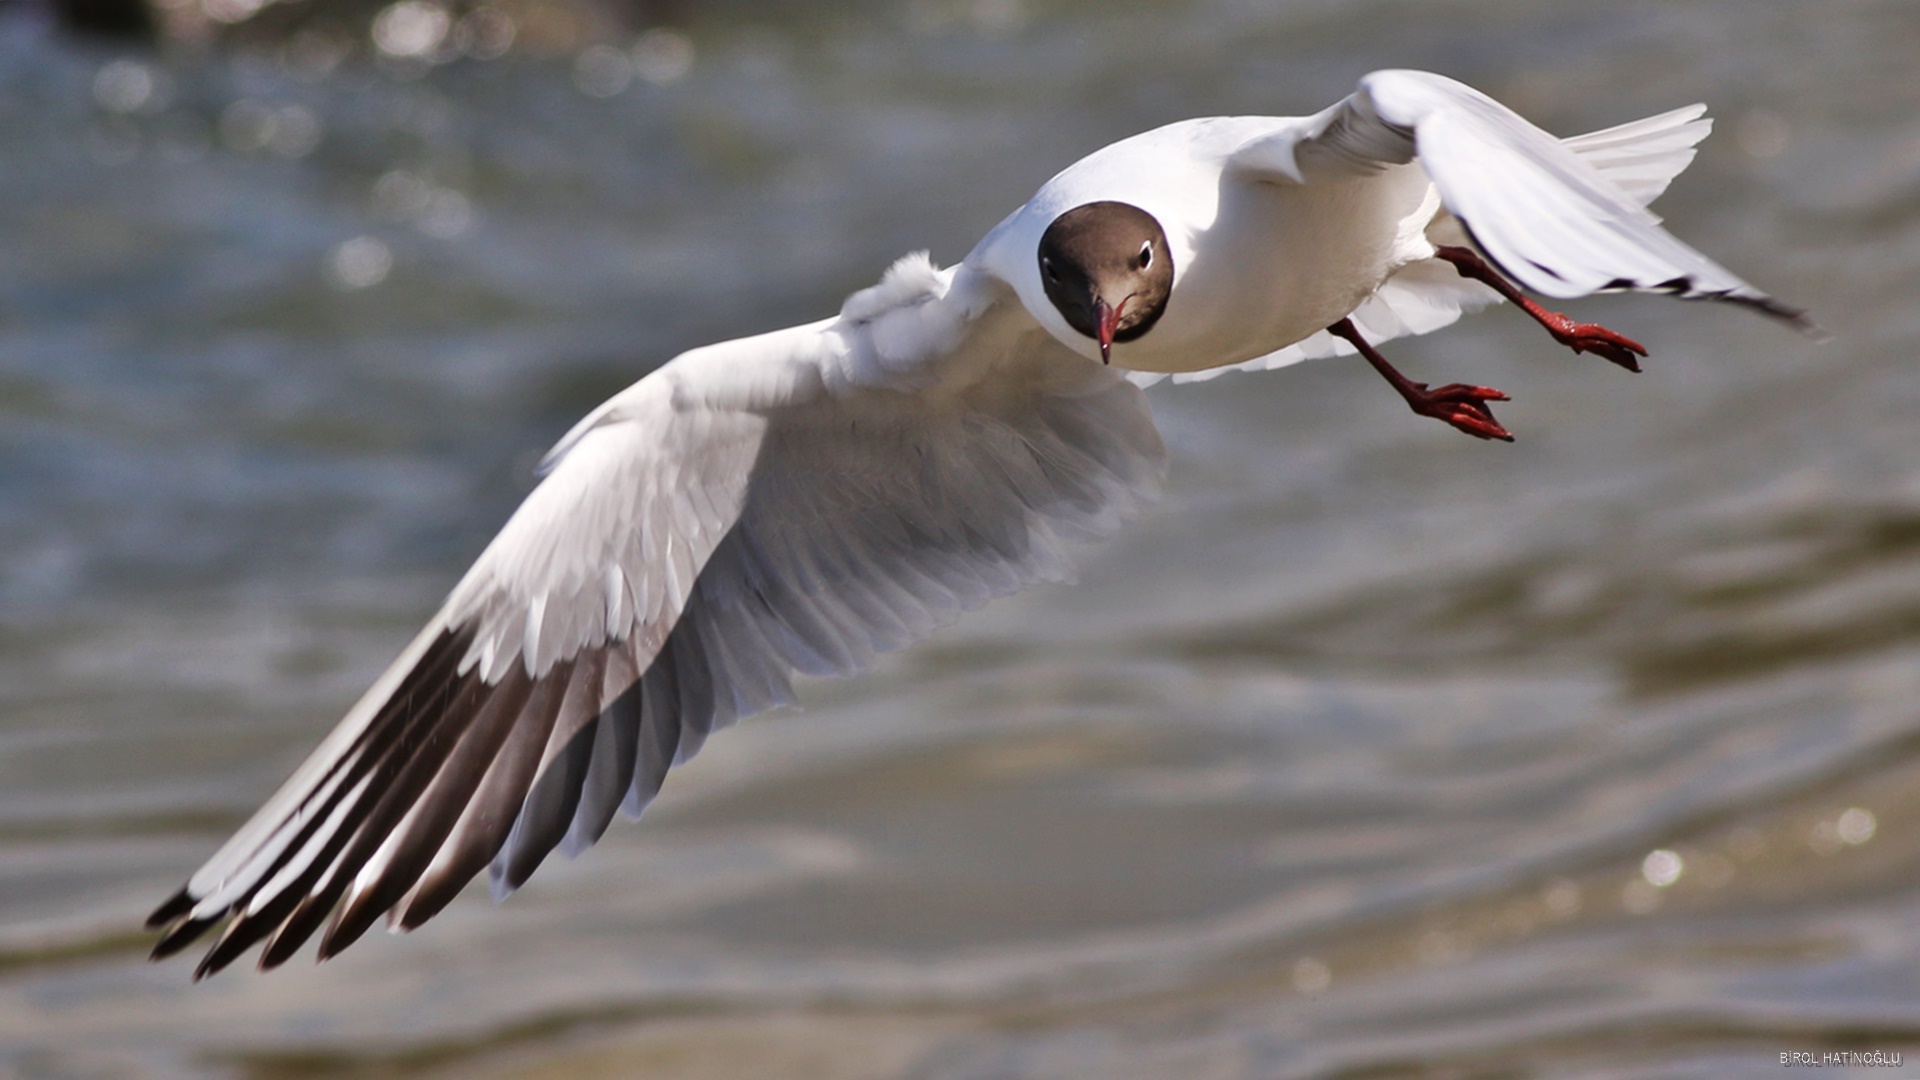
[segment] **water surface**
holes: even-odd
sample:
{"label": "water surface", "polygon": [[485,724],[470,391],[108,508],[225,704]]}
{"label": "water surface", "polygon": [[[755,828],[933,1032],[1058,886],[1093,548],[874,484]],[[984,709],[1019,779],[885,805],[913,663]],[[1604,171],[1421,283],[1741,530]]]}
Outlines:
{"label": "water surface", "polygon": [[[279,51],[131,58],[151,84],[17,16],[0,23],[0,1073],[25,1077],[1728,1077],[1772,1072],[1786,1051],[1920,1052],[1920,315],[1920,8],[1889,3],[1217,2],[1184,5],[936,2],[826,16],[802,6],[737,4],[693,18],[685,75],[606,90],[566,60],[457,61],[422,73]],[[1576,305],[1654,348],[1641,377],[1563,351],[1506,309],[1390,350],[1415,378],[1500,385],[1517,446],[1484,445],[1412,416],[1368,370],[1338,361],[1151,392],[1175,462],[1167,496],[1116,544],[1083,553],[1081,582],[1001,602],[859,679],[804,687],[805,711],[746,722],[674,777],[656,808],[496,907],[477,888],[419,934],[369,940],[332,962],[188,984],[189,962],[148,965],[139,921],[277,784],[405,642],[531,484],[531,463],[580,413],[684,347],[818,317],[914,247],[951,261],[1054,170],[1116,137],[1188,115],[1314,111],[1381,66],[1424,66],[1469,80],[1567,134],[1705,99],[1721,126],[1659,207],[1676,230],[1836,331],[1818,347],[1744,312],[1628,297]]]}

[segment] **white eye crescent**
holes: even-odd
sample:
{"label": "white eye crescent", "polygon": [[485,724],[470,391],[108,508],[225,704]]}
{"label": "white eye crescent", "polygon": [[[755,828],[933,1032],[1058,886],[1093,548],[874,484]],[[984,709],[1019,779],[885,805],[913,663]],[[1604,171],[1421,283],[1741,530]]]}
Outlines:
{"label": "white eye crescent", "polygon": [[1137,258],[1138,267],[1143,270],[1149,268],[1152,262],[1152,246],[1151,241],[1144,243]]}

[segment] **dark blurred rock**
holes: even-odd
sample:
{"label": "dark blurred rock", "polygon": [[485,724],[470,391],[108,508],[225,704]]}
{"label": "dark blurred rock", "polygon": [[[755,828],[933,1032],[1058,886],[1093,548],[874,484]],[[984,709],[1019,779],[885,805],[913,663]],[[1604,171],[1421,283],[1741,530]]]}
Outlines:
{"label": "dark blurred rock", "polygon": [[96,38],[151,43],[156,39],[157,24],[145,0],[53,0],[52,6],[61,27],[70,33]]}

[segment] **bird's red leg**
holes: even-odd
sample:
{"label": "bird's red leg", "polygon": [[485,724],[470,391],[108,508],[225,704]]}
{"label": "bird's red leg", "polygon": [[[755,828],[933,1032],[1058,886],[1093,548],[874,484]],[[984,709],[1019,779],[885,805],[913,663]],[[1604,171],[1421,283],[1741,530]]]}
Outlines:
{"label": "bird's red leg", "polygon": [[1592,352],[1630,371],[1640,372],[1638,358],[1648,356],[1648,349],[1629,338],[1595,324],[1576,322],[1562,314],[1546,310],[1523,293],[1475,252],[1465,247],[1437,246],[1436,256],[1452,264],[1462,276],[1488,285],[1547,329],[1557,341],[1579,353]]}
{"label": "bird's red leg", "polygon": [[1349,318],[1327,328],[1329,332],[1353,344],[1364,358],[1399,392],[1415,413],[1439,419],[1468,434],[1484,439],[1494,439],[1511,442],[1514,437],[1492,415],[1488,402],[1512,400],[1506,394],[1494,388],[1452,383],[1431,391],[1426,384],[1411,381],[1399,372],[1370,344],[1363,339]]}

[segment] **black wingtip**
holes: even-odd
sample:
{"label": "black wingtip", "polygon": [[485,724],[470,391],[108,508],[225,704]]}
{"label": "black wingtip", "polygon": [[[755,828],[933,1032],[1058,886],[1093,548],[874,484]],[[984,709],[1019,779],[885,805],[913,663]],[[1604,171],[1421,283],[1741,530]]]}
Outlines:
{"label": "black wingtip", "polygon": [[1731,290],[1710,292],[1694,290],[1692,278],[1682,277],[1652,287],[1658,291],[1666,291],[1684,300],[1704,300],[1741,306],[1786,324],[1816,343],[1823,343],[1832,339],[1833,335],[1813,321],[1806,310],[1785,303],[1767,294],[1756,291],[1740,292]]}
{"label": "black wingtip", "polygon": [[260,971],[270,971],[282,965],[296,953],[312,935],[333,906],[331,898],[323,904],[316,904],[310,899],[304,902],[282,923],[263,948],[258,963]]}
{"label": "black wingtip", "polygon": [[244,918],[237,918],[228,925],[225,932],[195,967],[192,978],[195,983],[220,972],[227,967],[262,936],[257,923]]}
{"label": "black wingtip", "polygon": [[281,948],[282,935],[276,934],[263,949],[257,961],[257,970],[263,973],[271,971],[281,966],[297,951],[299,945],[305,941],[304,937]]}
{"label": "black wingtip", "polygon": [[1789,307],[1782,304],[1779,311],[1767,311],[1777,319],[1782,319],[1813,344],[1821,346],[1834,339],[1834,334],[1819,323],[1814,323],[1811,316],[1798,307]]}
{"label": "black wingtip", "polygon": [[417,886],[412,896],[403,902],[405,906],[398,909],[392,925],[402,932],[412,931],[442,911],[462,890],[471,875],[442,873],[425,879]]}
{"label": "black wingtip", "polygon": [[190,918],[181,922],[166,933],[155,945],[149,956],[149,961],[160,961],[180,952],[218,922],[218,918]]}
{"label": "black wingtip", "polygon": [[187,889],[183,888],[149,914],[144,927],[150,931],[162,930],[190,911],[194,902]]}
{"label": "black wingtip", "polygon": [[318,947],[317,960],[323,962],[342,952],[356,942],[370,928],[384,910],[392,905],[391,899],[379,904],[365,902],[366,893],[343,904],[336,912],[332,923],[325,932]]}
{"label": "black wingtip", "polygon": [[191,981],[196,984],[208,977],[216,973],[224,967],[226,963],[214,963],[214,953],[210,952],[195,968],[191,977]]}
{"label": "black wingtip", "polygon": [[266,904],[234,918],[199,966],[207,974],[213,974],[225,968],[254,945],[280,930],[295,911],[302,897],[300,893],[288,889]]}
{"label": "black wingtip", "polygon": [[1765,315],[1785,323],[1815,343],[1824,343],[1833,339],[1833,334],[1814,322],[1806,310],[1788,305],[1764,294],[1748,295],[1725,294],[1715,298],[1749,307]]}

